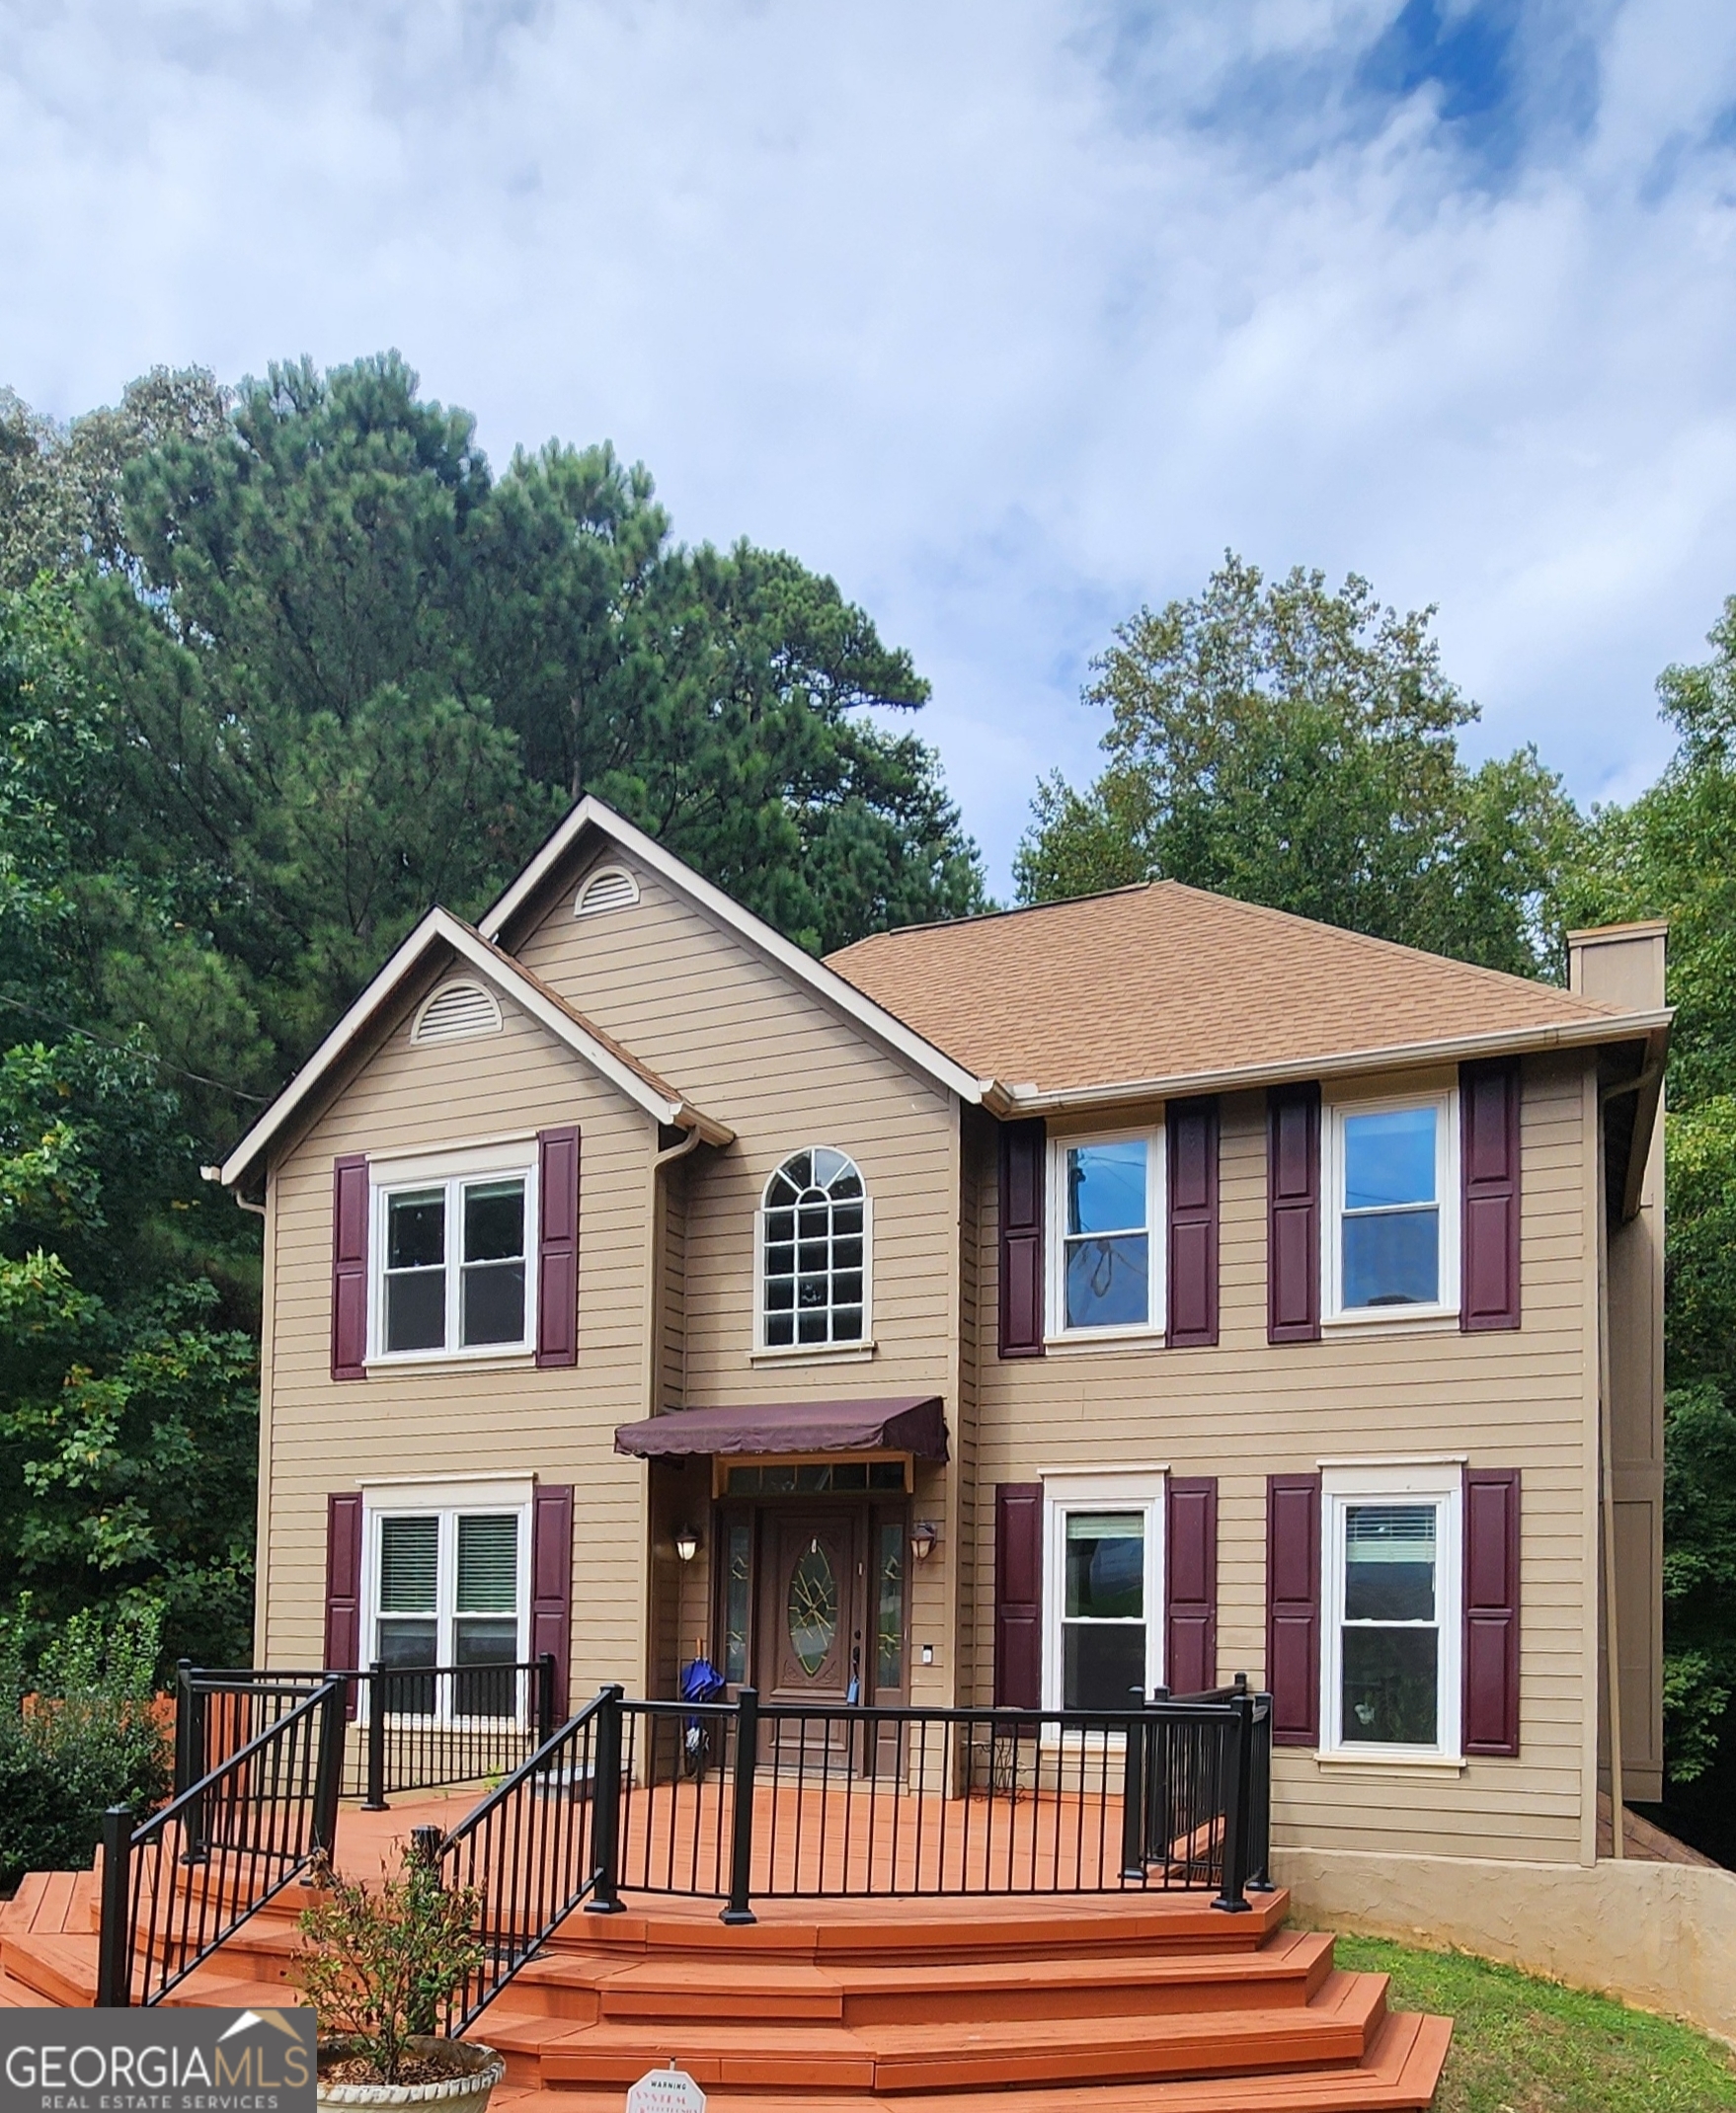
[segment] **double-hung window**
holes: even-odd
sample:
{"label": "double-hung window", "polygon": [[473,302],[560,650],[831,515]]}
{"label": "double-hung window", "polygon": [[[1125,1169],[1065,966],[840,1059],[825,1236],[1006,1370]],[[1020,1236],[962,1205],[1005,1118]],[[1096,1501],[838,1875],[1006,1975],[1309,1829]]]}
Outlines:
{"label": "double-hung window", "polygon": [[397,1169],[388,1161],[371,1166],[374,1269],[371,1359],[378,1360],[523,1353],[534,1343],[534,1274],[526,1265],[534,1223],[534,1168],[530,1163],[466,1166],[459,1160],[450,1172],[421,1164]]}
{"label": "double-hung window", "polygon": [[1458,1760],[1460,1743],[1460,1470],[1449,1467],[1329,1470],[1324,1478],[1325,1519],[1321,1751],[1346,1757]]}
{"label": "double-hung window", "polygon": [[1147,1695],[1162,1679],[1162,1476],[1060,1475],[1045,1479],[1046,1539],[1045,1707],[1071,1710],[1126,1710],[1135,1690]]}
{"label": "double-hung window", "polygon": [[383,1684],[384,1714],[436,1720],[516,1717],[522,1707],[516,1664],[526,1656],[526,1523],[522,1506],[510,1509],[383,1510],[372,1514],[373,1656],[391,1677]]}
{"label": "double-hung window", "polygon": [[1161,1330],[1163,1307],[1163,1133],[1153,1129],[1102,1136],[1053,1139],[1050,1148],[1050,1222],[1058,1232],[1049,1242],[1048,1332],[1054,1338],[1148,1333]]}
{"label": "double-hung window", "polygon": [[1402,1100],[1337,1103],[1329,1108],[1326,1128],[1329,1226],[1323,1249],[1326,1316],[1336,1319],[1439,1316],[1457,1311],[1459,1300],[1458,1150],[1455,1094],[1448,1092]]}

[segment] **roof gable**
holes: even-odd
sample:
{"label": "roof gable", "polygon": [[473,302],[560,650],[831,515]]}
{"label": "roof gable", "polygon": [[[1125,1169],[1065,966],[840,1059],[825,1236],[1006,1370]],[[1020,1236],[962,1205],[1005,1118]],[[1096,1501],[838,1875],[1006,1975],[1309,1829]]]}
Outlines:
{"label": "roof gable", "polygon": [[295,1121],[342,1088],[344,1059],[360,1044],[431,958],[442,949],[538,1022],[658,1123],[698,1131],[707,1142],[726,1143],[734,1134],[693,1107],[681,1094],[512,958],[463,921],[436,906],[418,924],[216,1172],[223,1185],[234,1186],[246,1180],[272,1146]]}
{"label": "roof gable", "polygon": [[556,885],[576,876],[589,831],[616,845],[731,929],[785,973],[963,1100],[974,1104],[996,1098],[991,1078],[981,1076],[830,966],[814,958],[708,881],[663,845],[591,795],[579,802],[518,876],[478,921],[477,931],[489,942],[519,943],[523,933],[513,930],[521,914]]}

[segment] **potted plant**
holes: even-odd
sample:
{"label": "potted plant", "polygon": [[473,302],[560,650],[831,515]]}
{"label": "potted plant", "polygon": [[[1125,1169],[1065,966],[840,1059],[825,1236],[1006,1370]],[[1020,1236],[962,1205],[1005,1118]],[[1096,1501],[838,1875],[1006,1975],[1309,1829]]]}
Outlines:
{"label": "potted plant", "polygon": [[477,1889],[442,1889],[436,1848],[420,1841],[405,1850],[401,1877],[383,1877],[378,1888],[343,1881],[327,1864],[316,1873],[325,1896],[298,1918],[305,1945],[297,1961],[299,1981],[316,2010],[319,2032],[318,2102],[334,2108],[437,2105],[439,2113],[481,2113],[505,2071],[505,2061],[491,2048],[445,2037],[439,2031],[442,2010],[454,1993],[482,1962],[483,1950],[472,1929],[479,1899]]}

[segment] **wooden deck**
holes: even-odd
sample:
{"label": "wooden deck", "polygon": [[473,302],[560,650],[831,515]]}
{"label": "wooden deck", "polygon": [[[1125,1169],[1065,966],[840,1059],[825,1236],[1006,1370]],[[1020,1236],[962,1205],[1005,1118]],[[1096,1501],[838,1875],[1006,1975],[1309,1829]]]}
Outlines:
{"label": "wooden deck", "polygon": [[[1287,1895],[1256,1895],[1248,1915],[1223,1915],[1201,1891],[1149,1891],[986,1898],[755,1900],[752,1926],[725,1927],[717,1900],[624,1892],[620,1915],[575,1914],[483,2016],[475,2033],[508,2057],[499,2113],[618,2113],[627,2084],[673,2058],[701,2081],[720,2113],[984,2113],[1016,2088],[1019,2113],[1408,2113],[1429,2105],[1451,2034],[1447,2021],[1388,2013],[1384,1977],[1337,1971],[1331,1936],[1286,1929]],[[97,1893],[92,1873],[34,1875],[0,1915],[0,2001],[89,2004],[95,1996]],[[302,1887],[292,1885],[170,1998],[215,2004],[281,2003],[291,1992]],[[383,1815],[344,1809],[338,1862],[353,1877],[394,1868],[413,1826],[454,1826],[472,1800],[460,1792],[407,1797]],[[659,1796],[628,1839],[623,1869],[664,1830],[685,1854],[711,1855],[710,1823],[699,1800]],[[794,1882],[815,1848],[791,1829],[766,1870]],[[1014,1850],[1055,1849],[1039,1811],[1029,1809]],[[979,1877],[986,1836],[956,1849],[960,1883]],[[851,1864],[830,1844],[837,1871],[896,1854],[890,1834]]]}

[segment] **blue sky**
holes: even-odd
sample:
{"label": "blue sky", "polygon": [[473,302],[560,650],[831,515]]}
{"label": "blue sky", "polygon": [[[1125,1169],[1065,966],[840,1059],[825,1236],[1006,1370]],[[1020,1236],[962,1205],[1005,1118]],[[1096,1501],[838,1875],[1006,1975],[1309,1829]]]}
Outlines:
{"label": "blue sky", "polygon": [[1736,571],[1736,9],[1697,0],[0,0],[0,380],[62,416],[106,400],[152,361],[203,361],[228,378],[304,351],[325,363],[396,344],[434,395],[475,411],[486,448],[605,437],[651,466],[682,535],[780,544],[835,576],[935,684],[925,724],[1001,892],[1040,772],[1090,773],[1100,727],[1077,698],[1090,657],[1137,606],[1195,590],[1226,546],[1265,567],[1359,571],[1396,604],[1435,602],[1449,669],[1485,712],[1474,753],[1535,741],[1583,800],[1631,794],[1669,752],[1651,687],[1664,664],[1696,656]]}

